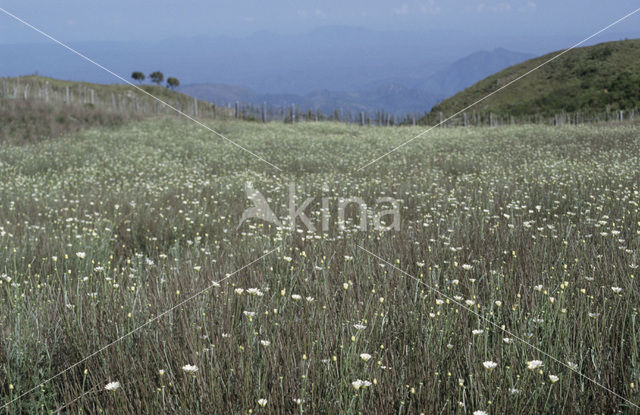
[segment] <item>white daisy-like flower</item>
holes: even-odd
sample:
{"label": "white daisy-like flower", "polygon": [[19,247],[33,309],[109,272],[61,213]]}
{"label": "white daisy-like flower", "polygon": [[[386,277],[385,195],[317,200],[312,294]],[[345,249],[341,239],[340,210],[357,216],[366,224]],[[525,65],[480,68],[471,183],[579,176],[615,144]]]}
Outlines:
{"label": "white daisy-like flower", "polygon": [[371,359],[372,357],[373,356],[367,353],[363,353],[361,354],[360,355],[361,359],[365,361],[365,362]]}
{"label": "white daisy-like flower", "polygon": [[117,389],[121,386],[119,382],[118,381],[114,381],[106,384],[104,388],[105,390],[112,391]]}
{"label": "white daisy-like flower", "polygon": [[249,288],[248,290],[247,288],[247,293],[252,294],[250,295],[260,296],[260,297],[264,295],[264,294],[260,289],[256,288]]}
{"label": "white daisy-like flower", "polygon": [[243,314],[248,317],[254,317],[256,313],[254,312],[248,311],[244,310],[246,311],[243,311]]}
{"label": "white daisy-like flower", "polygon": [[496,362],[492,361],[487,361],[483,362],[483,365],[486,369],[491,370],[495,369],[496,368],[498,364]]}
{"label": "white daisy-like flower", "polygon": [[473,331],[472,329],[472,334],[475,335],[479,335],[485,332],[484,331],[483,329],[474,329]]}
{"label": "white daisy-like flower", "polygon": [[271,345],[270,341],[266,340],[260,340],[260,344],[263,346],[267,347]]}
{"label": "white daisy-like flower", "polygon": [[481,410],[477,410],[473,412],[473,415],[487,415],[489,414],[485,411]]}
{"label": "white daisy-like flower", "polygon": [[258,403],[261,407],[265,407],[268,402],[266,399],[260,399],[257,401]]}
{"label": "white daisy-like flower", "polygon": [[297,294],[292,294],[291,297],[292,299],[297,301],[302,299],[302,296]]}
{"label": "white daisy-like flower", "polygon": [[84,252],[77,252],[76,255],[78,258],[83,259],[86,257],[86,253]]}
{"label": "white daisy-like flower", "polygon": [[198,367],[195,365],[187,364],[181,367],[184,372],[190,373],[194,373],[198,371]]}
{"label": "white daisy-like flower", "polygon": [[464,270],[470,270],[474,267],[472,265],[468,264],[463,264],[462,267]]}
{"label": "white daisy-like flower", "polygon": [[367,326],[360,324],[355,324],[353,327],[358,330],[363,330],[367,328]]}
{"label": "white daisy-like flower", "polygon": [[555,375],[551,374],[549,376],[550,381],[553,383],[557,382],[559,379],[559,377]]}
{"label": "white daisy-like flower", "polygon": [[507,344],[509,344],[513,341],[512,340],[511,338],[505,337],[504,339],[503,337],[503,342]]}
{"label": "white daisy-like flower", "polygon": [[371,382],[364,380],[363,380],[358,379],[354,381],[353,380],[352,385],[356,391],[360,389],[361,388],[365,388],[371,386]]}
{"label": "white daisy-like flower", "polygon": [[611,287],[612,291],[617,294],[621,292],[622,292],[622,288],[620,287]]}
{"label": "white daisy-like flower", "polygon": [[530,370],[534,370],[544,365],[542,361],[538,360],[527,361],[527,368]]}

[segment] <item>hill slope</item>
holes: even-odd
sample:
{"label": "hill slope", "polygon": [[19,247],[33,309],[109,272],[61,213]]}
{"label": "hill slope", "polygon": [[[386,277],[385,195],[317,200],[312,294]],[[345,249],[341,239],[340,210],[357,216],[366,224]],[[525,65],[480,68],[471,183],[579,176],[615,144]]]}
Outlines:
{"label": "hill slope", "polygon": [[[15,78],[0,78],[0,143],[22,144],[62,135],[82,129],[97,126],[113,126],[122,124],[129,120],[160,114],[175,114],[175,112],[144,93],[128,85],[114,84],[109,85],[67,81],[38,76],[23,76]],[[190,96],[159,86],[141,85],[144,91],[191,115],[194,114],[194,98]],[[230,110],[222,108],[214,110],[211,104],[199,100],[198,107],[199,117],[228,116]]]}
{"label": "hill slope", "polygon": [[[604,43],[573,50],[535,71],[477,105],[473,110],[481,112],[492,112],[496,114],[527,115],[535,114],[550,115],[555,113],[580,111],[599,112],[610,110],[630,110],[640,106],[640,39]],[[442,112],[446,115],[450,115],[475,102],[546,61],[560,52],[554,52],[513,66],[486,78],[472,86],[437,105],[433,107],[431,115]]]}
{"label": "hill slope", "polygon": [[502,48],[498,48],[491,51],[479,51],[460,59],[429,77],[416,86],[421,90],[433,92],[443,97],[448,97],[472,85],[482,79],[496,72],[534,57],[532,54],[516,52]]}

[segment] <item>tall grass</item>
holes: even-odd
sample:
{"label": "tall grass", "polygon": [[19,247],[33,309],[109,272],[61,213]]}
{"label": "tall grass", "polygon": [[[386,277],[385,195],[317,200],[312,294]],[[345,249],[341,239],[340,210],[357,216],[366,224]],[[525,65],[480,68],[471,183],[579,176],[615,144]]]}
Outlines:
{"label": "tall grass", "polygon": [[[508,127],[496,129],[439,129],[362,171],[356,168],[418,133],[412,128],[382,129],[328,123],[291,125],[220,122],[211,126],[285,170],[283,174],[192,125],[173,119],[143,121],[114,130],[94,129],[33,145],[0,147],[0,405],[11,400],[197,292],[211,287],[199,296],[7,406],[7,413],[302,413],[590,413],[638,413],[637,408],[451,302],[462,301],[487,319],[638,405],[639,401],[638,292],[640,141],[638,127]],[[253,220],[236,229],[247,202],[243,187],[247,180],[265,195],[278,215],[285,216],[289,182],[295,183],[299,202],[315,196],[307,212],[318,225],[322,197],[330,197],[330,232],[292,232]],[[401,231],[393,232],[357,231],[354,211],[345,232],[337,228],[335,214],[339,197],[361,196],[374,211],[378,195],[401,199]],[[359,244],[425,283],[420,284],[358,248]],[[220,284],[212,284],[278,246],[278,250]],[[533,359],[544,362],[536,371],[526,367]],[[103,389],[111,381],[121,382],[117,390]],[[491,371],[482,364],[490,360],[498,364]],[[183,370],[184,365],[196,365],[196,373]]]}

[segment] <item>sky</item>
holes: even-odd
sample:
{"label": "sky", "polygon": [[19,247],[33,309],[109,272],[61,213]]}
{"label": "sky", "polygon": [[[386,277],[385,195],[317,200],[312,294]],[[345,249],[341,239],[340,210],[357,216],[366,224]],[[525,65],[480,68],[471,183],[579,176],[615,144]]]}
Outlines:
{"label": "sky", "polygon": [[[636,0],[617,0],[610,2],[599,0],[409,0],[400,1],[378,0],[228,0],[133,0],[0,0],[0,7],[12,13],[62,41],[84,41],[133,40],[150,41],[176,37],[211,36],[225,35],[239,37],[262,31],[267,31],[286,34],[307,32],[319,27],[334,25],[358,26],[371,29],[412,31],[453,30],[504,36],[568,35],[585,36],[594,32],[640,6]],[[17,43],[47,41],[42,36],[0,12],[0,43]],[[636,32],[640,25],[640,13],[611,30],[618,32]]]}

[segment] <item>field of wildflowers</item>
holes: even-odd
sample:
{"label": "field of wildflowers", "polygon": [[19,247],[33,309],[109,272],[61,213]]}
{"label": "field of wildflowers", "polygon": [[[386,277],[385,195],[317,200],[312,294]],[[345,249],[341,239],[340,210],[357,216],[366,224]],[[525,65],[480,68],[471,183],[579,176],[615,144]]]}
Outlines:
{"label": "field of wildflowers", "polygon": [[[439,129],[362,170],[357,168],[419,133],[420,129],[363,127],[332,123],[270,124],[230,121],[212,122],[211,127],[282,169],[281,173],[195,125],[170,118],[139,121],[116,129],[94,129],[35,144],[0,147],[0,413],[190,413],[350,413],[355,414],[640,413],[640,375],[640,269],[640,127],[634,125],[567,127],[534,126]],[[278,218],[286,217],[290,184],[294,186],[298,206],[311,197],[305,213],[317,227],[313,233],[299,221],[295,230],[252,218],[241,223],[241,215],[250,205],[244,190],[247,182],[262,193]],[[365,220],[373,224],[376,213],[389,207],[375,204],[382,196],[399,200],[399,230],[361,229],[358,205],[348,205],[344,227],[336,222],[339,198],[360,197],[367,205]],[[327,229],[318,225],[326,217]]]}

